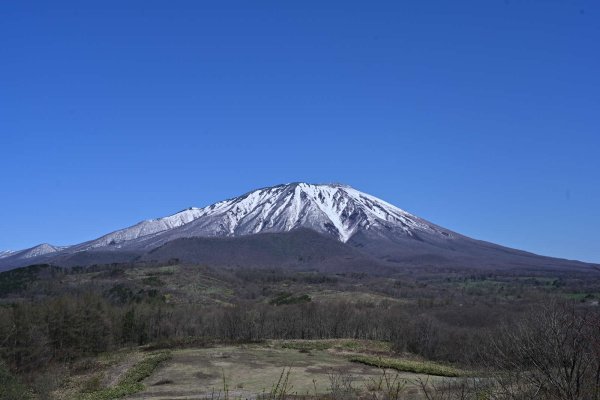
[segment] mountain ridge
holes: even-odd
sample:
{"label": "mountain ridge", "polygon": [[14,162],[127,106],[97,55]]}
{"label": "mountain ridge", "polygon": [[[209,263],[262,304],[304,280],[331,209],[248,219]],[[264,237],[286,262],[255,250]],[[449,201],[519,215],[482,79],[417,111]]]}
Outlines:
{"label": "mountain ridge", "polygon": [[191,207],[166,217],[145,220],[127,228],[112,232],[97,239],[73,246],[73,250],[83,250],[102,247],[131,245],[133,240],[149,240],[151,246],[164,243],[164,240],[152,241],[152,239],[166,231],[173,231],[172,239],[183,237],[206,236],[239,236],[264,232],[282,232],[301,227],[312,229],[324,234],[329,234],[346,243],[362,222],[362,228],[370,229],[364,226],[394,219],[404,226],[403,230],[409,235],[414,232],[409,227],[434,231],[440,228],[382,200],[357,190],[348,185],[336,184],[309,184],[300,182],[261,188],[201,208]]}
{"label": "mountain ridge", "polygon": [[[0,269],[22,266],[32,262],[49,262],[73,264],[75,259],[84,264],[94,263],[94,259],[106,261],[114,260],[147,259],[152,252],[172,241],[189,238],[236,238],[264,234],[279,234],[301,229],[307,229],[346,245],[350,254],[357,248],[368,260],[399,265],[424,262],[454,265],[498,265],[545,264],[557,266],[584,263],[541,256],[473,239],[434,224],[376,197],[344,184],[311,184],[300,181],[257,189],[201,208],[190,207],[165,217],[145,220],[131,226],[73,246],[61,247],[44,244],[0,257]],[[166,247],[172,249],[171,258],[177,258],[177,251],[198,255],[197,259],[218,259],[199,255],[191,249],[183,251],[181,243],[193,246],[192,240]],[[207,251],[207,241],[197,241]],[[248,254],[259,254],[246,248]]]}

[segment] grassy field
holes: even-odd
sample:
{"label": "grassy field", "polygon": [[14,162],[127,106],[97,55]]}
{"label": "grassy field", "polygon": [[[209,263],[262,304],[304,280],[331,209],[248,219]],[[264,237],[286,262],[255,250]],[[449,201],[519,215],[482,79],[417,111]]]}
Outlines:
{"label": "grassy field", "polygon": [[[325,395],[334,390],[374,391],[380,386],[384,372],[400,383],[407,398],[419,398],[415,383],[417,379],[442,379],[425,374],[393,370],[354,362],[336,346],[365,349],[365,345],[348,341],[319,343],[315,340],[300,346],[300,341],[294,341],[294,348],[290,348],[290,342],[274,343],[269,346],[260,345],[219,347],[206,349],[186,349],[173,351],[171,359],[163,364],[156,372],[143,381],[145,389],[126,398],[155,400],[172,399],[191,399],[211,397],[228,398],[251,398],[261,394],[269,395],[277,383],[285,381],[285,393],[292,395]],[[375,343],[373,348],[380,348],[380,344]],[[338,388],[332,390],[332,385]]]}
{"label": "grassy field", "polygon": [[417,381],[421,380],[435,383],[444,380],[437,375],[458,376],[458,371],[438,364],[391,358],[389,344],[384,342],[349,340],[289,340],[285,341],[270,341],[260,344],[203,348],[189,348],[148,352],[140,349],[108,354],[87,361],[80,372],[74,371],[67,384],[54,393],[58,399],[97,400],[126,399],[145,399],[149,400],[219,398],[226,399],[255,398],[260,395],[271,398],[286,395],[318,397],[331,396],[332,392],[374,395],[382,395],[393,381],[394,390],[401,390],[404,399],[421,399]]}

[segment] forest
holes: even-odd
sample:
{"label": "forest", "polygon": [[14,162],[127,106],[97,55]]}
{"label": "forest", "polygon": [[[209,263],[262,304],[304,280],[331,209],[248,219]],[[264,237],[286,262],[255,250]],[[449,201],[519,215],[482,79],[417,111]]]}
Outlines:
{"label": "forest", "polygon": [[0,375],[3,399],[32,398],[51,399],[84,360],[124,349],[139,348],[150,351],[259,343],[270,340],[315,341],[337,339],[386,342],[393,357],[424,360],[472,372],[460,391],[454,386],[446,390],[423,389],[423,398],[556,399],[600,399],[600,273],[591,270],[589,274],[557,271],[404,270],[395,275],[378,276],[365,273],[327,274],[311,271],[229,269],[179,264],[174,261],[167,265],[111,265],[66,269],[44,265],[32,266],[0,274]]}

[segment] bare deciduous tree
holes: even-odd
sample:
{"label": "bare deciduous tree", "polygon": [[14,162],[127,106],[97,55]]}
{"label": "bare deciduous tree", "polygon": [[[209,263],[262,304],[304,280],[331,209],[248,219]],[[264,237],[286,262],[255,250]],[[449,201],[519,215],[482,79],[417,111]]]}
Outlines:
{"label": "bare deciduous tree", "polygon": [[525,317],[503,327],[491,342],[488,360],[490,368],[500,372],[495,376],[497,384],[506,398],[537,398],[569,400],[598,400],[598,371],[600,360],[597,344],[598,330],[594,321],[597,317],[581,310],[577,310],[573,304],[556,301],[551,301],[543,305],[532,309]]}

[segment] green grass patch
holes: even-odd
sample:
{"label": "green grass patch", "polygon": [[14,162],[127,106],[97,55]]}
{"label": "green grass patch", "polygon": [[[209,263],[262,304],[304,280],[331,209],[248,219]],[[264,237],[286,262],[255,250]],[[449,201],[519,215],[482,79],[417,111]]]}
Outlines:
{"label": "green grass patch", "polygon": [[278,305],[297,304],[311,302],[311,297],[305,294],[298,296],[293,296],[293,294],[288,292],[282,292],[269,302],[270,304],[274,305]]}
{"label": "green grass patch", "polygon": [[170,276],[174,275],[177,270],[177,268],[171,267],[160,267],[155,270],[150,272],[145,273],[148,276]]}
{"label": "green grass patch", "polygon": [[365,356],[352,356],[349,361],[377,367],[393,369],[398,371],[448,377],[457,377],[465,375],[465,372],[453,367],[427,361],[403,360],[399,359]]}
{"label": "green grass patch", "polygon": [[590,301],[598,299],[600,299],[600,294],[598,293],[589,293],[584,292],[580,293],[565,293],[564,297],[570,300],[580,301],[581,302]]}
{"label": "green grass patch", "polygon": [[304,340],[298,340],[288,340],[277,342],[283,349],[293,349],[303,351],[323,351],[331,349],[342,351],[361,353],[389,353],[391,350],[391,343],[381,341],[365,340],[341,339]]}
{"label": "green grass patch", "polygon": [[158,287],[164,286],[165,284],[158,276],[152,275],[154,276],[149,276],[143,279],[142,278],[142,283],[146,285]]}
{"label": "green grass patch", "polygon": [[171,358],[171,352],[160,352],[149,356],[135,365],[127,371],[115,387],[105,388],[82,394],[79,398],[81,400],[109,400],[121,398],[141,391],[145,388],[141,381],[150,376],[161,363]]}

